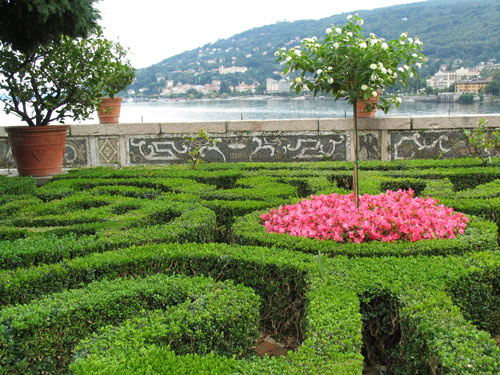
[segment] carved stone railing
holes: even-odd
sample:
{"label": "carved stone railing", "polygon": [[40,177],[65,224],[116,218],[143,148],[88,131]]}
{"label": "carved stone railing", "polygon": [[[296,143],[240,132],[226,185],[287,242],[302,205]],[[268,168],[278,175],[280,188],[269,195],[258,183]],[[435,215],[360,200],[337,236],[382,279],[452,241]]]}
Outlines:
{"label": "carved stone railing", "polygon": [[[204,160],[211,162],[257,162],[343,160],[353,160],[353,129],[352,119],[336,119],[307,119],[178,123],[116,124],[106,125],[71,125],[68,136],[64,164],[65,168],[114,165],[121,166],[184,163],[189,161],[189,148],[183,137],[195,134],[202,128],[212,137],[220,141],[213,147],[202,147],[201,152]],[[385,117],[359,120],[359,143],[361,160],[392,160],[422,158],[450,158],[470,156],[469,143],[462,129],[477,127],[481,118],[488,120],[488,127],[500,127],[500,115],[408,117]],[[0,169],[9,172],[15,167],[5,130],[0,127]]]}

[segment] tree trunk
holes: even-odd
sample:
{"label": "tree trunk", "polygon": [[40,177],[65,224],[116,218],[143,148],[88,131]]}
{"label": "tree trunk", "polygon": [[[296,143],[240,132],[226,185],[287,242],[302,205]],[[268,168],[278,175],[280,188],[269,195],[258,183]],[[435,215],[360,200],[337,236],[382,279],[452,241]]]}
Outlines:
{"label": "tree trunk", "polygon": [[357,102],[353,102],[353,110],[354,132],[353,144],[354,146],[354,155],[355,163],[354,168],[353,185],[353,189],[355,197],[355,204],[358,211],[359,211],[359,191],[358,168],[359,161],[358,148],[358,134]]}

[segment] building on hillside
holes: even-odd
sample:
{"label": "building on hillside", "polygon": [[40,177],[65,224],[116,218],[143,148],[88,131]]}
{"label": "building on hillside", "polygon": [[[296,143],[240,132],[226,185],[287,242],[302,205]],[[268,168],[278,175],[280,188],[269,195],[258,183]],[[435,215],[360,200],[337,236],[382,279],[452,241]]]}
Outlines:
{"label": "building on hillside", "polygon": [[440,71],[436,73],[436,74],[426,81],[427,86],[432,88],[435,89],[443,89],[447,88],[457,81],[457,77],[456,79],[456,74],[455,72],[440,70]]}
{"label": "building on hillside", "polygon": [[166,87],[162,89],[161,94],[165,96],[172,95],[182,95],[187,93],[190,89],[194,89],[199,92],[203,94],[209,94],[212,92],[219,92],[221,83],[221,81],[217,80],[213,80],[211,84],[199,85],[186,84],[178,83],[176,86],[170,85],[168,80]]}
{"label": "building on hillside", "polygon": [[461,80],[478,78],[480,77],[480,73],[479,69],[476,68],[472,69],[462,67],[462,68],[456,70],[455,73],[456,71],[457,80]]}
{"label": "building on hillside", "polygon": [[489,69],[500,69],[500,64],[494,64],[493,62],[489,62],[485,63],[486,62],[481,62],[478,67],[479,70],[482,70],[486,68]]}
{"label": "building on hillside", "polygon": [[222,66],[218,68],[220,74],[242,73],[244,73],[249,69],[246,67],[239,67],[237,66],[227,67]]}
{"label": "building on hillside", "polygon": [[291,83],[288,80],[282,79],[278,81],[271,78],[266,79],[266,89],[267,93],[283,93],[290,92]]}
{"label": "building on hillside", "polygon": [[460,80],[475,78],[480,76],[480,71],[477,69],[461,68],[454,71],[446,71],[445,66],[442,66],[440,71],[426,81],[428,87],[432,87],[434,89],[444,89],[449,87],[453,84]]}
{"label": "building on hillside", "polygon": [[253,94],[255,94],[256,90],[259,85],[259,83],[257,82],[255,82],[251,85],[249,85],[244,82],[242,82],[237,86],[233,89],[237,92],[243,93],[246,92],[250,91]]}
{"label": "building on hillside", "polygon": [[455,89],[455,93],[473,93],[478,94],[479,90],[484,91],[484,90],[489,83],[490,83],[491,79],[473,79],[471,80],[461,80],[456,82]]}

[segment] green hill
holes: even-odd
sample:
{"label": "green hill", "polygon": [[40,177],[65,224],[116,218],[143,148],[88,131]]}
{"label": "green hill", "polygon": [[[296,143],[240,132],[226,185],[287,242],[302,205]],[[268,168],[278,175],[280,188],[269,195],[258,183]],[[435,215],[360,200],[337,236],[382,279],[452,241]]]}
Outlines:
{"label": "green hill", "polygon": [[[266,78],[279,79],[280,66],[275,63],[274,53],[278,47],[297,45],[305,37],[322,36],[325,29],[333,24],[345,24],[347,12],[317,20],[304,20],[292,22],[282,22],[252,29],[236,35],[166,59],[159,63],[137,71],[137,80],[130,88],[137,90],[146,88],[145,94],[158,94],[165,85],[165,80],[193,84],[206,84],[220,79],[224,85],[236,85],[244,81],[248,83],[255,81],[265,85]],[[491,59],[500,60],[500,2],[496,0],[430,0],[422,2],[388,7],[358,12],[365,21],[364,30],[388,39],[396,38],[403,32],[408,31],[410,36],[417,37],[424,42],[424,52],[429,59],[428,63],[419,76],[423,78],[434,73],[442,63],[449,63],[456,59],[461,59],[464,65],[471,65]],[[249,68],[243,73],[220,74],[217,69],[222,66],[226,67],[235,66]]]}

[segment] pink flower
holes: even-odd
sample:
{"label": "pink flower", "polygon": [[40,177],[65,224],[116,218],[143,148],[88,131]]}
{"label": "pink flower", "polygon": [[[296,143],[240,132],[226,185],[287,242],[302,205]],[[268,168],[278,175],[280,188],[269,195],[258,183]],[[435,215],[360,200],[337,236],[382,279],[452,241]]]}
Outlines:
{"label": "pink flower", "polygon": [[360,207],[358,212],[355,206],[353,194],[345,195],[334,194],[317,196],[311,195],[310,200],[305,199],[294,205],[281,206],[277,209],[271,209],[269,213],[260,216],[268,233],[288,233],[293,236],[299,236],[320,239],[330,239],[340,242],[346,241],[356,243],[378,240],[388,242],[404,239],[414,242],[422,239],[439,238],[454,238],[456,234],[463,234],[469,219],[461,213],[454,212],[453,208],[448,208],[431,198],[414,197],[414,193],[411,189],[407,191],[400,190],[396,192],[390,191],[376,195],[364,195],[359,198]]}

